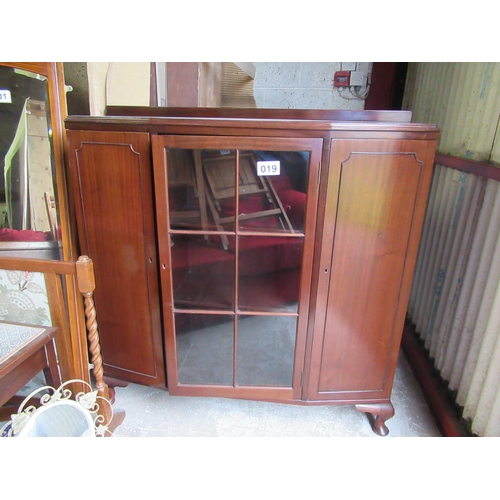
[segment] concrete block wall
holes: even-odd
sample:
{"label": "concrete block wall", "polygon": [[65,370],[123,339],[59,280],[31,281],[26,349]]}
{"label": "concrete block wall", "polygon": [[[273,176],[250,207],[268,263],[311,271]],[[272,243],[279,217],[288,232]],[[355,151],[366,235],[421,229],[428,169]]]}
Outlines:
{"label": "concrete block wall", "polygon": [[254,91],[257,107],[268,108],[350,109],[357,110],[364,109],[364,99],[345,99],[340,96],[337,89],[333,85],[334,74],[341,69],[341,62],[254,62],[256,69],[254,84]]}

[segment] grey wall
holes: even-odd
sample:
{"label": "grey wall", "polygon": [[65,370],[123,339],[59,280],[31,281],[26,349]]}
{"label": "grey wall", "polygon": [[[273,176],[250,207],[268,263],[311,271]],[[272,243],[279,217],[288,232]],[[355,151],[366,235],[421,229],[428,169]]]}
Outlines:
{"label": "grey wall", "polygon": [[337,90],[333,85],[333,80],[335,72],[341,69],[341,62],[254,62],[256,69],[254,85],[254,91],[257,107],[270,108],[300,108],[323,109],[364,109],[364,100],[358,99],[345,99],[340,96]]}

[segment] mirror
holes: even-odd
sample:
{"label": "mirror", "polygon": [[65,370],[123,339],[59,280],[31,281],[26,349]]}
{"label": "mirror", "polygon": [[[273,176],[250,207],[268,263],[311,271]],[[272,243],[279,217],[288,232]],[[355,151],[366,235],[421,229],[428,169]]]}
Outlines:
{"label": "mirror", "polygon": [[[22,261],[29,258],[45,260],[52,259],[74,262],[78,260],[78,252],[68,196],[64,162],[65,139],[64,120],[67,114],[66,91],[62,62],[0,62],[0,215],[5,212],[0,221],[0,261],[9,262],[3,269],[0,262],[0,300],[11,300],[23,307],[28,294],[43,296],[28,280],[36,273],[10,272],[13,261]],[[57,325],[61,331],[56,343],[61,375],[65,380],[76,379],[90,381],[87,338],[85,330],[85,315],[78,290],[76,276],[64,273],[60,284],[54,285],[55,277],[47,272],[41,279],[47,281],[46,276],[53,281],[52,289],[63,290],[50,295],[50,307],[59,319]],[[36,184],[30,167],[35,166],[26,155],[26,147],[17,150],[14,144],[20,121],[35,115],[39,119],[45,152],[37,173],[43,172],[44,183],[39,190],[40,196],[37,201],[44,219],[43,225],[31,225],[38,219],[33,214],[30,195]],[[24,179],[23,190],[14,191],[15,172],[21,168],[12,165],[27,165],[22,161],[23,153],[29,167],[28,174],[17,178]],[[10,149],[10,162],[6,176],[5,159]],[[25,103],[28,98],[39,102],[33,108]],[[24,220],[30,220],[23,230],[23,213],[30,214]],[[34,235],[43,241],[32,241],[26,236]],[[50,195],[51,191],[54,195],[53,205]],[[13,241],[12,235],[17,235],[17,241]],[[7,282],[12,288],[4,287]],[[22,117],[23,109],[27,115]],[[13,297],[6,297],[11,292]]]}
{"label": "mirror", "polygon": [[48,84],[46,76],[22,69],[0,66],[0,256],[9,256],[48,259],[61,259],[60,227],[55,186],[55,174]]}

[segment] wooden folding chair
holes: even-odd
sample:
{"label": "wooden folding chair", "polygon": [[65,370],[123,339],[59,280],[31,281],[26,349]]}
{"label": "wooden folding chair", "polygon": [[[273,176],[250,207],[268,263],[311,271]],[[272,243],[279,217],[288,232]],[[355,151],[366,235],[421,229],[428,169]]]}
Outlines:
{"label": "wooden folding chair", "polygon": [[[282,229],[292,232],[294,231],[286,212],[272,184],[266,176],[259,176],[256,172],[257,156],[251,152],[239,152],[239,185],[238,192],[241,202],[245,197],[256,196],[263,196],[265,208],[247,213],[241,211],[238,215],[238,221],[240,222],[271,217],[277,217],[281,224]],[[234,153],[224,154],[209,154],[202,156],[201,161],[206,180],[207,201],[216,227],[221,232],[227,224],[234,224],[235,215],[223,215],[224,202],[234,203],[236,194],[235,185],[235,177],[236,159]],[[223,246],[227,251],[228,245],[227,236],[221,235]]]}
{"label": "wooden folding chair", "polygon": [[171,149],[167,151],[168,190],[184,189],[195,197],[193,206],[181,207],[170,211],[170,221],[172,226],[191,226],[200,227],[206,229],[208,225],[207,213],[205,195],[205,185],[201,168],[200,151],[196,150],[192,151],[183,149]]}

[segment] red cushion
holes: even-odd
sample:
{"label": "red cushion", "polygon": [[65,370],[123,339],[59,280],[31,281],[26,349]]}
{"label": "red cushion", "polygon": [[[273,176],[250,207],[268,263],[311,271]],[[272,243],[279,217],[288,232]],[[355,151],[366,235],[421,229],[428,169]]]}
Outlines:
{"label": "red cushion", "polygon": [[0,230],[0,241],[8,241],[31,242],[36,242],[47,241],[50,237],[50,233],[46,233],[41,231],[25,230],[17,230],[8,228],[4,228]]}
{"label": "red cushion", "polygon": [[279,195],[281,191],[285,189],[292,189],[292,185],[289,177],[286,173],[282,173],[278,176],[270,176],[269,179],[270,179],[275,190]]}
{"label": "red cushion", "polygon": [[295,238],[265,237],[241,237],[239,248],[239,271],[242,276],[246,276],[255,275],[300,267],[302,258],[302,240]]}
{"label": "red cushion", "polygon": [[[254,275],[300,267],[302,258],[302,240],[298,238],[262,237],[241,237],[239,247],[239,271],[242,276]],[[230,245],[229,250],[224,250],[217,238],[212,241],[212,246],[208,246],[203,238],[199,238],[199,246],[192,245],[188,246],[180,241],[171,248],[172,254],[172,264],[175,270],[199,268],[208,265],[212,266],[216,265],[220,274],[234,274],[234,238],[230,238]]]}

